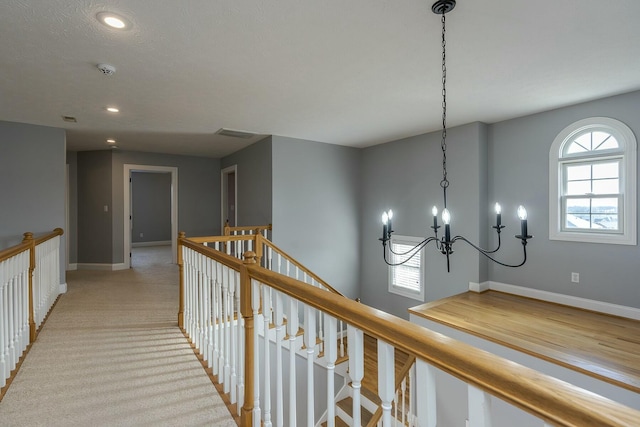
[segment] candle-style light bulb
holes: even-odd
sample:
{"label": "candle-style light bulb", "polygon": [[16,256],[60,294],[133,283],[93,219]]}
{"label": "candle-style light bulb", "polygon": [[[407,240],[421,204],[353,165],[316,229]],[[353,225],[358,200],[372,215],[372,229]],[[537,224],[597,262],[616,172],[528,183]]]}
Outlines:
{"label": "candle-style light bulb", "polygon": [[521,205],[520,205],[517,210],[517,214],[521,221],[521,239],[526,240],[528,236],[527,221],[527,212],[525,208]]}
{"label": "candle-style light bulb", "polygon": [[390,208],[388,211],[388,230],[389,232],[393,232],[392,224],[393,212]]}
{"label": "candle-style light bulb", "polygon": [[382,237],[383,244],[386,242],[387,238],[387,234],[388,234],[387,230],[388,216],[387,212],[383,212],[382,217],[383,230]]}
{"label": "candle-style light bulb", "polygon": [[500,232],[501,222],[501,208],[500,204],[496,202],[495,204],[496,220],[496,227],[498,230],[498,232]]}
{"label": "candle-style light bulb", "polygon": [[449,225],[450,223],[451,218],[449,210],[445,208],[442,213],[442,221],[443,221],[445,225]]}
{"label": "candle-style light bulb", "polygon": [[496,214],[501,214],[501,206],[500,204],[496,202],[495,205],[495,210]]}
{"label": "candle-style light bulb", "polygon": [[433,206],[432,210],[433,220],[433,225],[434,231],[438,232],[437,231],[438,226],[437,223],[437,218],[438,210],[436,206]]}
{"label": "candle-style light bulb", "polygon": [[520,220],[526,220],[527,218],[527,212],[524,206],[520,205],[517,210],[517,214]]}
{"label": "candle-style light bulb", "polygon": [[442,213],[442,219],[445,225],[445,242],[450,242],[450,220],[451,218],[449,210],[445,208]]}

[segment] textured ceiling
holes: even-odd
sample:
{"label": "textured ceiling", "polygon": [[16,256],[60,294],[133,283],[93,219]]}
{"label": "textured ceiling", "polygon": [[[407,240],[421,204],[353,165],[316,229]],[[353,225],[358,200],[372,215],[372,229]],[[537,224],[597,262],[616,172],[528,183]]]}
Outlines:
{"label": "textured ceiling", "polygon": [[[92,1],[88,0],[3,0],[0,4],[0,120],[67,128],[67,143],[70,150],[106,149],[106,137],[116,138],[121,149],[221,157],[270,134],[359,147],[364,147],[440,128],[440,18],[431,12],[431,1],[408,0],[277,0]],[[447,16],[448,124],[455,125],[476,121],[493,122],[640,88],[640,0],[547,0],[458,0],[457,8]],[[94,18],[100,10],[121,13],[134,24],[130,30],[116,31],[103,26]],[[262,134],[247,141],[213,134],[222,127]],[[106,62],[118,68],[114,76],[104,76],[95,66]],[[122,112],[113,116],[103,108],[115,104]],[[62,122],[62,115],[77,117],[77,123]]]}

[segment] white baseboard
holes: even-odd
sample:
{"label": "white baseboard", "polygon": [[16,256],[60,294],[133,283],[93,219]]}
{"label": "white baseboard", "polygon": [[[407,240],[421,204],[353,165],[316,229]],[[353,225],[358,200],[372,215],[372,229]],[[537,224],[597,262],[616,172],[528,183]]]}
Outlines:
{"label": "white baseboard", "polygon": [[169,241],[164,241],[144,242],[134,242],[130,245],[133,247],[138,247],[159,246],[169,246],[173,243],[170,239]]}
{"label": "white baseboard", "polygon": [[481,283],[469,282],[469,290],[474,292],[481,293],[490,290],[490,286],[489,282],[486,281]]}
{"label": "white baseboard", "polygon": [[59,286],[59,294],[63,294],[67,292],[67,283],[61,283]]}
{"label": "white baseboard", "polygon": [[569,306],[602,313],[638,320],[640,320],[640,309],[632,307],[625,306],[594,300],[529,288],[497,282],[489,281],[482,284],[469,283],[469,291],[482,292],[475,289],[477,284],[479,288],[486,285],[488,289],[540,300]]}
{"label": "white baseboard", "polygon": [[114,264],[90,263],[77,263],[77,270],[95,270],[110,271],[123,270],[127,268],[126,264],[122,263]]}
{"label": "white baseboard", "polygon": [[78,267],[77,263],[70,263],[68,266],[67,271],[74,271],[78,269]]}

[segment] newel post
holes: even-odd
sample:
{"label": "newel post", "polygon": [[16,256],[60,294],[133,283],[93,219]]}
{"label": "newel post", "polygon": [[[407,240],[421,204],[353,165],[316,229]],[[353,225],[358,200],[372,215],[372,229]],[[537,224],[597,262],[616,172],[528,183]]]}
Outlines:
{"label": "newel post", "polygon": [[30,246],[29,252],[30,254],[30,258],[28,279],[28,283],[29,291],[28,289],[29,307],[29,317],[30,343],[34,342],[36,338],[36,327],[34,317],[33,288],[33,273],[35,269],[36,265],[35,250],[35,241],[33,237],[33,233],[29,232],[25,232],[24,235],[23,243],[28,243]]}
{"label": "newel post", "polygon": [[186,236],[185,232],[181,231],[178,235],[177,256],[177,261],[179,268],[179,301],[178,324],[179,328],[184,331],[184,267],[182,251],[182,241]]}
{"label": "newel post", "polygon": [[240,308],[245,324],[244,344],[245,348],[244,387],[245,391],[244,396],[244,401],[241,413],[241,426],[246,427],[251,427],[253,424],[253,412],[255,389],[254,353],[256,349],[254,347],[254,322],[252,304],[252,293],[251,280],[247,267],[256,264],[255,253],[251,251],[248,251],[243,254],[244,258],[243,264],[240,269]]}

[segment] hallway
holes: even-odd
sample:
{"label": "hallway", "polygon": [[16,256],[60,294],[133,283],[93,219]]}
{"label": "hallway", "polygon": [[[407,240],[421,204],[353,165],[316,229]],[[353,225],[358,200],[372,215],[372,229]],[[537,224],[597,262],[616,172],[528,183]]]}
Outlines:
{"label": "hallway", "polygon": [[7,393],[0,403],[0,423],[4,426],[87,426],[128,426],[137,425],[170,426],[177,425],[236,426],[227,409],[177,325],[178,297],[178,268],[171,263],[171,246],[134,248],[132,261],[134,268],[123,271],[73,271],[67,273],[68,292],[60,297]]}

